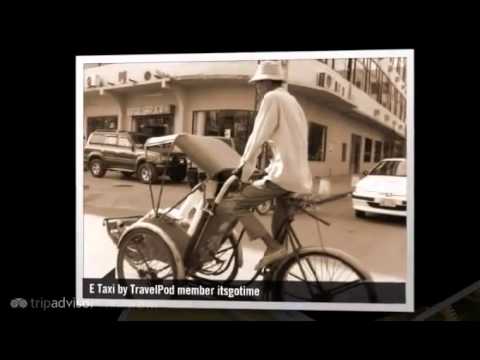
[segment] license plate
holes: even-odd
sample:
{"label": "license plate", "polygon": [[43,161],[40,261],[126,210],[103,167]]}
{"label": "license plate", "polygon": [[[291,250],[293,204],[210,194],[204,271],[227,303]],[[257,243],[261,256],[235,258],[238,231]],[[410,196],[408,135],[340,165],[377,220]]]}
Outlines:
{"label": "license plate", "polygon": [[392,199],[383,199],[382,201],[381,199],[380,205],[384,207],[396,207],[396,201]]}

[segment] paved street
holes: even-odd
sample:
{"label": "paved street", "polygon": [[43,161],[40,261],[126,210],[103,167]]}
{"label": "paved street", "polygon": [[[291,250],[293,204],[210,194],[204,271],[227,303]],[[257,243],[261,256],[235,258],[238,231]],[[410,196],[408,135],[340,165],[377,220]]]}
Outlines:
{"label": "paved street", "polygon": [[[406,223],[404,219],[391,217],[377,216],[358,220],[353,214],[350,198],[344,198],[318,206],[315,213],[333,224],[329,227],[319,224],[324,246],[340,249],[356,258],[373,276],[376,281],[403,281],[406,277]],[[120,174],[108,171],[104,178],[94,178],[86,171],[85,176],[85,214],[84,218],[85,236],[85,277],[102,277],[115,266],[116,250],[101,223],[104,217],[136,215],[142,215],[151,209],[151,197],[147,186],[140,183],[134,178],[126,179]],[[253,268],[263,253],[264,247],[261,241],[245,241],[244,246],[245,263],[239,274],[239,279],[248,279],[253,273]],[[298,215],[294,227],[303,245],[321,245],[314,221],[305,215]],[[171,206],[183,195],[190,189],[184,184],[173,184],[167,180],[161,207]],[[260,217],[265,225],[269,227],[271,216]],[[154,189],[155,201],[161,187],[155,184]]]}

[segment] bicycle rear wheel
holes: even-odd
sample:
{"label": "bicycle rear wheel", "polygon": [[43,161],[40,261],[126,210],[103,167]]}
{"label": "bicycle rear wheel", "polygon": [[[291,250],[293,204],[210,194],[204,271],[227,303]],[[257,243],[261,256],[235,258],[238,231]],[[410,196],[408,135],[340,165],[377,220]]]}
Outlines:
{"label": "bicycle rear wheel", "polygon": [[298,302],[340,302],[371,303],[376,302],[377,298],[374,287],[367,274],[346,259],[327,251],[311,250],[297,251],[278,268],[275,275],[275,285],[272,290],[274,299],[279,301]]}

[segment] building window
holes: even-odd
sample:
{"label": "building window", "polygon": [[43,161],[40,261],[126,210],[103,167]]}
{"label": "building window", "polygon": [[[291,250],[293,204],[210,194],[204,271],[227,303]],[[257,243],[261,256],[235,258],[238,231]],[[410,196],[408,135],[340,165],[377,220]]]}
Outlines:
{"label": "building window", "polygon": [[115,135],[110,135],[112,136],[107,135],[105,138],[105,145],[111,145],[116,146],[117,144],[117,136]]}
{"label": "building window", "polygon": [[390,82],[387,76],[382,71],[381,75],[382,81],[382,92],[381,90],[382,105],[390,111],[392,107],[391,102],[391,94],[392,96],[391,90],[393,87]]}
{"label": "building window", "polygon": [[388,141],[384,143],[384,158],[388,158],[392,156],[392,149],[393,151],[392,143],[389,141]]}
{"label": "building window", "polygon": [[366,91],[367,83],[367,72],[362,59],[355,59],[353,72],[353,82],[356,87],[364,91]]}
{"label": "building window", "polygon": [[354,59],[348,59],[347,72],[347,80],[349,81],[353,81],[353,75]]}
{"label": "building window", "polygon": [[124,137],[120,137],[118,141],[118,146],[122,147],[126,147],[130,148],[132,145],[129,140],[129,139]]}
{"label": "building window", "polygon": [[103,135],[97,134],[93,134],[90,140],[90,144],[104,144],[105,142],[105,136]]}
{"label": "building window", "polygon": [[368,163],[369,162],[371,161],[372,149],[372,140],[367,138],[365,139],[364,156],[364,162]]}
{"label": "building window", "polygon": [[239,154],[243,154],[249,135],[253,129],[254,119],[254,112],[246,110],[215,110],[211,111],[195,111],[193,114],[192,130],[193,134],[211,136],[232,137],[234,140],[236,149]]}
{"label": "building window", "polygon": [[397,89],[394,89],[394,108],[393,112],[397,117],[401,117],[398,110],[399,110],[399,106],[398,108],[399,102],[399,93]]}
{"label": "building window", "polygon": [[344,78],[348,80],[349,80],[349,70],[351,59],[336,59],[335,62],[335,70]]}
{"label": "building window", "polygon": [[309,132],[308,153],[310,161],[325,161],[326,155],[327,128],[327,127],[319,124],[310,122],[309,125]]}
{"label": "building window", "polygon": [[375,61],[371,60],[369,70],[370,96],[373,98],[379,103],[381,103],[381,83],[380,72],[378,67]]}
{"label": "building window", "polygon": [[173,134],[174,130],[174,119],[172,114],[153,114],[151,115],[136,115],[132,117],[137,131],[150,136],[162,136],[166,135]]}
{"label": "building window", "polygon": [[404,122],[406,119],[406,110],[407,112],[406,104],[406,100],[404,96],[402,95],[401,94],[402,111],[401,116],[401,118]]}
{"label": "building window", "polygon": [[402,58],[397,58],[397,66],[396,70],[399,75],[401,74],[402,64]]}
{"label": "building window", "polygon": [[341,156],[342,162],[346,162],[347,150],[347,145],[346,143],[342,143],[342,154]]}
{"label": "building window", "polygon": [[93,131],[98,130],[117,130],[118,128],[118,117],[116,116],[102,116],[100,117],[88,117],[87,120],[87,133],[86,135],[88,139],[88,137]]}
{"label": "building window", "polygon": [[378,162],[381,160],[382,154],[382,142],[380,141],[375,141],[375,147],[374,158],[374,162]]}

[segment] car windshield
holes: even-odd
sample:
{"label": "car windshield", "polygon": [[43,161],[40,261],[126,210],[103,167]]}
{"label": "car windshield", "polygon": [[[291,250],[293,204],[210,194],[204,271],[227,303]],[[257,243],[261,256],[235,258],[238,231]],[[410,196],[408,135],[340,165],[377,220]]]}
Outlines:
{"label": "car windshield", "polygon": [[383,161],[378,164],[375,168],[373,168],[369,175],[392,176],[406,176],[406,161],[400,160],[386,160],[388,161]]}
{"label": "car windshield", "polygon": [[149,136],[140,134],[131,134],[131,137],[135,144],[137,145],[141,145],[143,146],[148,138],[149,138]]}

